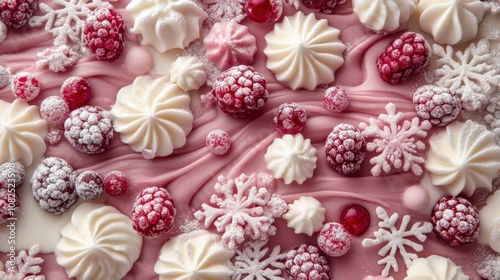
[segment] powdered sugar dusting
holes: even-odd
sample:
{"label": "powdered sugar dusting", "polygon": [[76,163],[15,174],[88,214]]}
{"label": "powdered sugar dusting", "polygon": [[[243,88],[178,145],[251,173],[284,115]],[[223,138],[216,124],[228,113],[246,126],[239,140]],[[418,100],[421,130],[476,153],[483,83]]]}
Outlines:
{"label": "powdered sugar dusting", "polygon": [[7,37],[7,27],[3,21],[0,21],[0,43],[2,43]]}
{"label": "powdered sugar dusting", "polygon": [[5,271],[1,271],[3,267],[1,263],[0,264],[0,279],[5,280],[42,280],[46,278],[42,275],[38,275],[41,271],[40,265],[45,261],[40,257],[35,256],[41,251],[39,245],[33,245],[27,252],[23,250],[19,252],[17,258],[16,256],[14,261],[7,261],[5,265]]}
{"label": "powdered sugar dusting", "polygon": [[69,67],[73,66],[79,59],[81,55],[79,52],[75,51],[67,45],[65,44],[60,46],[50,47],[41,52],[37,52],[37,59],[36,66],[37,68],[48,67],[50,71],[57,72],[62,72],[66,71]]}
{"label": "powdered sugar dusting", "polygon": [[0,65],[0,88],[2,88],[6,86],[10,83],[11,72],[9,68],[6,68]]}

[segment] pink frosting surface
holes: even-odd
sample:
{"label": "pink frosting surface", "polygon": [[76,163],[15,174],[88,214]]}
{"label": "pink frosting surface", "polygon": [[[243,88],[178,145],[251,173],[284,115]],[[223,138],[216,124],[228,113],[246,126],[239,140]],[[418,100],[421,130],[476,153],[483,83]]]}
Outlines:
{"label": "pink frosting surface", "polygon": [[[398,173],[377,177],[371,176],[369,160],[374,154],[369,153],[360,171],[354,177],[341,176],[328,166],[325,158],[324,143],[334,126],[340,123],[358,124],[385,112],[386,103],[391,102],[410,119],[416,116],[411,101],[411,95],[415,88],[423,82],[420,77],[415,77],[399,85],[390,86],[379,78],[375,65],[376,57],[395,36],[375,34],[363,26],[352,12],[351,2],[336,7],[333,15],[319,15],[341,31],[340,39],[348,45],[344,64],[336,73],[334,85],[345,87],[350,97],[350,104],[341,114],[326,111],[321,98],[326,87],[319,87],[314,91],[300,90],[292,91],[276,81],[274,74],[265,67],[266,58],[262,51],[266,44],[263,36],[273,28],[273,24],[255,24],[246,19],[242,22],[256,38],[258,50],[251,65],[267,78],[270,98],[262,109],[244,119],[235,119],[216,108],[206,109],[193,105],[194,125],[185,145],[166,158],[144,159],[140,153],[134,152],[116,136],[107,151],[99,155],[86,155],[77,151],[64,139],[56,146],[48,146],[46,155],[64,158],[78,171],[95,170],[103,174],[116,170],[124,171],[131,183],[129,191],[120,197],[105,196],[105,203],[115,207],[128,216],[135,198],[141,189],[150,186],[164,186],[173,196],[177,214],[174,230],[155,239],[144,239],[141,256],[124,279],[158,279],[153,269],[162,245],[171,237],[181,233],[180,227],[194,218],[193,213],[201,208],[201,203],[208,203],[218,174],[234,179],[242,173],[267,172],[264,156],[267,148],[276,137],[282,137],[272,129],[273,114],[280,104],[291,101],[299,103],[308,112],[308,120],[302,134],[311,140],[317,150],[318,162],[312,178],[299,185],[295,183],[286,186],[282,180],[277,180],[273,192],[281,194],[288,203],[304,195],[316,197],[326,209],[326,222],[338,222],[341,209],[355,202],[366,207],[371,214],[371,224],[366,234],[353,238],[352,249],[342,257],[330,258],[333,279],[362,279],[369,275],[379,275],[384,266],[377,265],[379,246],[363,248],[360,242],[365,238],[373,238],[373,232],[378,230],[375,208],[383,206],[389,213],[410,214],[413,222],[430,220],[430,216],[405,209],[402,204],[402,195],[407,187],[417,184],[421,178],[410,173]],[[54,73],[45,68],[35,69],[36,53],[52,45],[52,36],[39,27],[22,31],[10,31],[7,40],[0,45],[0,65],[10,68],[13,73],[25,71],[37,74],[42,85],[42,93],[31,104],[39,105],[45,97],[59,94],[59,87],[67,77],[78,75],[87,78],[93,89],[93,98],[90,104],[110,109],[120,88],[131,83],[136,76],[148,70],[151,59],[129,71],[124,65],[135,61],[126,55],[139,53],[137,36],[127,32],[124,56],[112,63],[98,61],[92,56],[86,56],[67,72]],[[478,279],[475,266],[480,256],[477,243],[452,249],[438,240],[431,232],[418,257],[426,257],[433,254],[449,257],[473,279]],[[277,218],[277,234],[269,240],[271,246],[279,244],[285,252],[300,243],[316,244],[316,236],[296,235],[283,218]],[[231,136],[233,145],[227,154],[220,156],[210,153],[205,145],[205,138],[213,129],[223,129]],[[43,254],[42,273],[49,279],[67,279],[66,272],[55,261],[54,254]],[[130,29],[132,23],[124,8],[127,1],[112,2]],[[396,279],[403,279],[406,271],[402,258],[397,256],[400,270],[389,274]],[[14,100],[9,88],[0,89],[0,99],[10,102]],[[292,15],[295,9],[287,6],[283,14]],[[198,94],[192,94],[192,99],[199,99]]]}

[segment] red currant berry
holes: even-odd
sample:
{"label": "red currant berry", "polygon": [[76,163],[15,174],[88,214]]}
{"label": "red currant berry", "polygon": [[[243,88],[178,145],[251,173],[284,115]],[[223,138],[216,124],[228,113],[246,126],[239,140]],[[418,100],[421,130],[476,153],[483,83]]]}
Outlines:
{"label": "red currant berry", "polygon": [[307,116],[306,112],[304,108],[298,104],[293,102],[284,103],[279,106],[274,116],[273,121],[274,128],[278,131],[283,134],[295,134],[301,131],[304,127],[307,120]]}
{"label": "red currant berry", "polygon": [[206,145],[209,150],[213,153],[217,155],[222,155],[226,154],[229,150],[231,145],[231,139],[228,133],[222,130],[213,130],[207,135],[206,140]]}
{"label": "red currant berry", "polygon": [[15,97],[26,101],[30,101],[36,98],[39,94],[41,89],[40,87],[40,83],[36,76],[30,73],[26,72],[17,73],[13,78],[11,82],[11,90]]}
{"label": "red currant berry", "polygon": [[318,234],[317,240],[319,248],[326,254],[333,257],[338,257],[343,255],[349,251],[351,247],[352,241],[352,236],[342,224],[332,222],[324,224],[322,228]]}
{"label": "red currant berry", "polygon": [[364,207],[357,204],[353,204],[343,209],[340,215],[340,222],[352,235],[356,236],[360,236],[366,232],[370,224],[370,216],[368,210]]}
{"label": "red currant berry", "polygon": [[328,111],[337,112],[341,112],[346,109],[349,103],[349,98],[348,94],[344,88],[338,87],[334,86],[336,87],[331,87],[326,90],[323,97],[323,103],[325,107]]}
{"label": "red currant berry", "polygon": [[84,78],[76,76],[66,79],[61,87],[61,94],[63,98],[69,106],[70,112],[77,108],[81,107],[87,104],[90,100],[92,95],[91,90],[90,84]]}
{"label": "red currant berry", "polygon": [[114,196],[118,196],[127,191],[128,187],[128,180],[125,174],[119,171],[112,171],[105,175],[104,180],[104,188],[107,194]]}
{"label": "red currant berry", "polygon": [[283,9],[283,4],[282,0],[247,0],[245,4],[245,10],[248,17],[252,20],[259,23],[263,23],[276,22],[281,16]]}

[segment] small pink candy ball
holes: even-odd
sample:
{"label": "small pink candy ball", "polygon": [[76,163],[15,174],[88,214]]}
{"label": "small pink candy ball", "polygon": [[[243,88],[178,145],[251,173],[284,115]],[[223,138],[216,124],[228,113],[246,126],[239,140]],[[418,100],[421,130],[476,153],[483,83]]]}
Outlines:
{"label": "small pink candy ball", "polygon": [[340,112],[344,111],[347,107],[349,103],[349,98],[348,94],[346,90],[340,87],[335,86],[327,89],[324,94],[323,99],[323,103],[325,107],[328,111],[335,112]]}
{"label": "small pink candy ball", "polygon": [[408,187],[404,192],[402,198],[402,202],[404,206],[408,209],[415,211],[419,211],[422,210],[428,205],[429,201],[429,195],[426,189],[419,185],[415,185]]}
{"label": "small pink candy ball", "polygon": [[134,47],[126,53],[125,58],[124,64],[126,69],[132,74],[137,75],[137,76],[146,74],[153,66],[153,58],[151,54],[146,50],[140,47]]}

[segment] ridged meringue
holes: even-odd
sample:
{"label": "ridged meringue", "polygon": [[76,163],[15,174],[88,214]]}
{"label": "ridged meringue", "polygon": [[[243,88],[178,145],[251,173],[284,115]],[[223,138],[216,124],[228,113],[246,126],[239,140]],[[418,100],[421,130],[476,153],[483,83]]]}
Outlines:
{"label": "ridged meringue", "polygon": [[306,139],[299,133],[293,135],[287,134],[280,138],[274,139],[273,143],[269,146],[265,155],[265,160],[267,164],[267,169],[271,171],[275,178],[280,178],[284,180],[285,184],[289,184],[295,181],[299,184],[301,184],[307,179],[313,177],[313,172],[316,167],[316,163],[317,159],[316,154],[316,150],[312,145],[310,139]]}
{"label": "ridged meringue", "polygon": [[308,90],[312,90],[321,84],[327,84],[334,81],[334,72],[344,64],[343,53],[346,47],[338,38],[340,33],[338,29],[329,26],[327,21],[324,19],[317,20],[313,13],[306,16],[302,12],[298,12],[292,16],[286,16],[281,23],[275,25],[274,30],[268,33],[265,37],[267,44],[264,52],[267,57],[266,67],[275,73],[277,80],[281,81],[292,89],[304,88]]}
{"label": "ridged meringue", "polygon": [[492,181],[497,175],[497,173],[500,169],[500,148],[495,143],[495,135],[484,127],[469,120],[465,123],[455,122],[447,126],[445,130],[432,135],[429,140],[430,148],[425,166],[430,176],[433,185],[443,189],[449,194],[455,196],[462,193],[470,197],[477,188],[483,188],[492,189]]}
{"label": "ridged meringue", "polygon": [[408,21],[416,8],[415,0],[352,0],[353,11],[362,23],[367,27],[376,32],[392,32],[397,30],[402,25]]}
{"label": "ridged meringue", "polygon": [[106,280],[121,279],[126,275],[140,255],[142,246],[142,240],[133,229],[131,220],[113,207],[97,203],[83,203],[76,208],[72,215],[71,220],[61,231],[61,238],[56,246],[55,253],[57,263],[66,269],[68,276],[81,280],[108,279]]}
{"label": "ridged meringue", "polygon": [[230,20],[232,21],[215,23],[210,32],[204,39],[204,43],[206,50],[206,57],[216,65],[219,69],[223,70],[242,64],[249,65],[252,61],[257,49],[255,37],[250,33],[247,26],[239,24],[234,20]]}
{"label": "ridged meringue", "polygon": [[282,216],[287,222],[287,226],[294,229],[294,232],[297,234],[304,233],[310,236],[315,232],[319,231],[322,227],[325,220],[325,214],[326,210],[318,200],[313,197],[307,196],[302,196],[291,204],[288,205],[288,211]]}
{"label": "ridged meringue", "polygon": [[27,102],[17,99],[10,103],[0,100],[0,134],[0,163],[20,161],[25,166],[29,166],[34,162],[41,158],[45,152],[46,148],[45,139],[47,132],[47,123],[41,118],[36,106],[30,106]]}
{"label": "ridged meringue", "polygon": [[154,271],[160,275],[159,280],[168,280],[172,279],[181,280],[223,280],[231,278],[232,272],[230,268],[226,265],[235,253],[227,249],[218,242],[219,236],[204,230],[198,230],[189,233],[185,233],[172,238],[164,244],[161,250],[157,261],[154,267]]}
{"label": "ridged meringue", "polygon": [[479,27],[479,23],[482,21],[485,11],[484,5],[480,1],[474,0],[421,0],[417,6],[417,11],[419,15],[419,19],[420,27],[426,32],[432,35],[435,41],[440,44],[454,45],[469,41],[476,37]]}
{"label": "ridged meringue", "polygon": [[187,136],[192,129],[193,116],[190,110],[190,96],[176,84],[169,82],[168,77],[162,77],[155,79],[149,76],[138,76],[132,84],[124,87],[118,92],[116,102],[112,107],[110,111],[114,124],[115,131],[119,132],[122,141],[130,146],[134,151],[139,152],[147,159],[166,156],[172,153],[174,149],[179,148],[185,145]]}
{"label": "ridged meringue", "polygon": [[426,258],[420,258],[413,260],[407,272],[407,276],[403,280],[467,280],[470,278],[462,270],[460,266],[458,266],[452,261],[448,258],[436,255],[432,255]]}
{"label": "ridged meringue", "polygon": [[177,48],[183,49],[189,45],[189,43],[199,38],[203,22],[208,16],[204,10],[193,1],[187,0],[132,0],[126,7],[127,11],[134,20],[134,24],[130,31],[135,34],[142,35],[141,44],[146,45],[153,45],[157,51],[162,52]]}
{"label": "ridged meringue", "polygon": [[169,71],[170,75],[170,81],[177,84],[182,90],[186,91],[195,90],[202,86],[207,81],[207,75],[205,67],[202,62],[197,59],[196,57],[192,56],[187,57],[181,56],[176,59],[172,64]]}
{"label": "ridged meringue", "polygon": [[496,252],[500,253],[500,190],[497,190],[494,194],[490,195],[486,201],[486,205],[480,210],[479,214],[480,224],[478,240],[479,244],[488,245]]}

